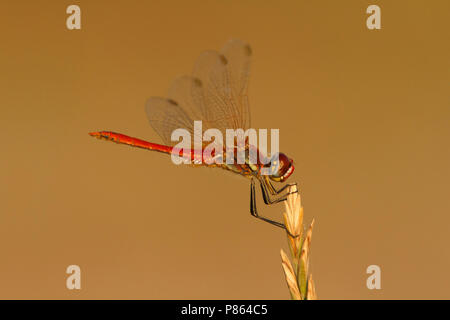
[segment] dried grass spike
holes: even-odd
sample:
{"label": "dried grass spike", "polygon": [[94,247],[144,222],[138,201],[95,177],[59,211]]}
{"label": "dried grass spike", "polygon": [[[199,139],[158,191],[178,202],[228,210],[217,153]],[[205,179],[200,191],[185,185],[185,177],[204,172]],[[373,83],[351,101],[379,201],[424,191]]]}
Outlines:
{"label": "dried grass spike", "polygon": [[281,248],[280,255],[281,253],[282,265],[284,271],[287,284],[291,294],[291,298],[294,300],[300,300],[302,299],[300,293],[295,274],[294,270],[287,256],[283,250]]}
{"label": "dried grass spike", "polygon": [[[315,287],[309,272],[309,267],[310,247],[312,236],[312,232],[314,224],[314,218],[305,235],[303,235],[303,208],[301,204],[301,198],[297,191],[296,186],[289,187],[289,194],[285,202],[286,211],[283,215],[284,220],[287,231],[288,244],[292,258],[291,262],[282,249],[281,251],[282,265],[284,270],[286,279],[291,295],[292,299],[316,299]],[[295,237],[290,235],[296,235]]]}
{"label": "dried grass spike", "polygon": [[317,300],[317,297],[313,280],[312,279],[312,273],[309,277],[308,282],[308,286],[306,299],[309,300]]}

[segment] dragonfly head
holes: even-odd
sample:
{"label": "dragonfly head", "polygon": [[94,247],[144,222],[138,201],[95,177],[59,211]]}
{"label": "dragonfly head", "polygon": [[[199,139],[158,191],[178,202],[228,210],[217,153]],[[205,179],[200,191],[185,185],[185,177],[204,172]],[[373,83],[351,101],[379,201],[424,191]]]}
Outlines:
{"label": "dragonfly head", "polygon": [[272,180],[278,182],[282,182],[286,180],[293,173],[294,169],[293,160],[289,158],[284,154],[282,153],[278,153],[273,156],[271,160],[270,173],[271,171],[270,178]]}

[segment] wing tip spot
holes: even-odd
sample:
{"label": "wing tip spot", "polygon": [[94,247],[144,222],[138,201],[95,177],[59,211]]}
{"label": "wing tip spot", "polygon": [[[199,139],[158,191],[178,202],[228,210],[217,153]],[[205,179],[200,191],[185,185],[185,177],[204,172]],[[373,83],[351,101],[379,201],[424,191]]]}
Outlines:
{"label": "wing tip spot", "polygon": [[193,81],[194,79],[194,84],[199,87],[203,87],[201,86],[203,85],[201,80],[198,78],[194,78]]}
{"label": "wing tip spot", "polygon": [[167,99],[168,102],[173,105],[178,106],[178,103],[172,99]]}
{"label": "wing tip spot", "polygon": [[244,48],[246,55],[250,56],[252,55],[252,51],[251,47],[247,44]]}
{"label": "wing tip spot", "polygon": [[222,54],[219,55],[220,61],[223,65],[227,65],[228,63],[228,61],[226,57]]}

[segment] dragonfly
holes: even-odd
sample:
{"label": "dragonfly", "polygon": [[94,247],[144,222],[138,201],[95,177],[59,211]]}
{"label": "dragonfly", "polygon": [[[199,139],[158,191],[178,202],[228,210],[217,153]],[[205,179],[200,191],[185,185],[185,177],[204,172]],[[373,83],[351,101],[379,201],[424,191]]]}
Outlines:
{"label": "dragonfly", "polygon": [[[180,76],[174,80],[168,91],[167,97],[152,97],[147,100],[145,107],[148,119],[152,127],[161,138],[164,144],[157,144],[123,134],[110,131],[99,131],[88,133],[93,137],[148,150],[167,154],[171,154],[174,150],[174,142],[171,137],[173,131],[180,128],[184,128],[193,135],[198,134],[194,129],[194,120],[201,120],[203,130],[212,129],[217,129],[224,133],[229,129],[250,129],[250,110],[248,98],[248,88],[252,50],[247,42],[237,39],[232,39],[226,43],[220,51],[210,50],[202,52],[196,61],[191,75]],[[218,167],[250,179],[250,212],[252,216],[286,230],[286,225],[259,214],[256,205],[256,189],[255,184],[259,183],[264,203],[269,205],[285,201],[288,194],[297,192],[297,188],[289,188],[297,183],[285,183],[294,171],[294,163],[292,159],[280,152],[272,156],[273,161],[267,161],[266,155],[259,152],[257,146],[251,145],[247,136],[245,140],[245,162],[240,164],[238,161],[207,164],[207,161],[194,161],[193,166],[201,166]],[[248,156],[251,149],[258,150],[259,160],[254,163],[249,161]],[[198,151],[193,148],[188,151],[186,156],[193,160]],[[225,147],[219,144],[219,148],[223,147],[224,154],[229,155]],[[282,183],[282,187],[276,187],[273,183]],[[262,174],[263,169],[269,170],[269,174]],[[236,151],[231,156],[236,158]],[[204,143],[201,148],[206,148]]]}

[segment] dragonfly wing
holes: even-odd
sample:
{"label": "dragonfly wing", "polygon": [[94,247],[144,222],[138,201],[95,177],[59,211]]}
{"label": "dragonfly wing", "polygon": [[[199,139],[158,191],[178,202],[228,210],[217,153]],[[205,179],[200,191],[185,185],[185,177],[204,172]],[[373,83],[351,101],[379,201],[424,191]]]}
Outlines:
{"label": "dragonfly wing", "polygon": [[235,129],[239,128],[246,129],[250,126],[250,116],[247,91],[248,85],[251,51],[250,46],[241,40],[230,40],[220,52],[214,51],[204,51],[197,60],[194,67],[193,76],[201,86],[202,90],[192,90],[193,100],[201,115],[205,128],[216,128],[225,133],[225,129]]}
{"label": "dragonfly wing", "polygon": [[240,128],[246,129],[250,127],[250,109],[248,101],[248,87],[250,72],[250,67],[252,52],[250,45],[243,41],[238,39],[232,39],[222,48],[221,52],[227,60],[227,71],[229,79],[229,86],[233,94],[233,98],[240,120]]}
{"label": "dragonfly wing", "polygon": [[171,141],[172,132],[176,129],[183,128],[193,133],[193,120],[189,114],[175,101],[171,99],[156,97],[152,97],[147,100],[146,107],[147,116],[152,127],[158,134],[166,145],[172,145],[176,143],[176,141]]}
{"label": "dragonfly wing", "polygon": [[220,52],[214,51],[204,51],[196,61],[192,75],[178,77],[172,84],[168,93],[168,99],[160,98],[150,98],[146,106],[147,114],[151,125],[167,145],[177,143],[171,141],[171,134],[174,129],[184,128],[194,135],[194,120],[202,120],[202,131],[213,128],[220,130],[225,138],[225,129],[246,129],[250,127],[250,115],[247,92],[250,66],[251,50],[249,45],[240,40],[230,40]]}
{"label": "dragonfly wing", "polygon": [[200,81],[192,76],[183,75],[177,78],[173,81],[171,87],[169,88],[168,95],[169,99],[175,101],[182,107],[184,111],[191,119],[196,120],[203,120],[203,112],[198,107],[195,102],[193,97],[202,94],[202,89]]}

